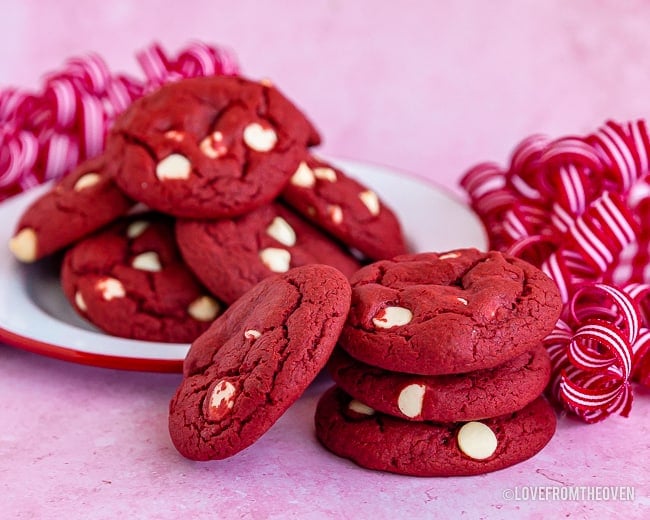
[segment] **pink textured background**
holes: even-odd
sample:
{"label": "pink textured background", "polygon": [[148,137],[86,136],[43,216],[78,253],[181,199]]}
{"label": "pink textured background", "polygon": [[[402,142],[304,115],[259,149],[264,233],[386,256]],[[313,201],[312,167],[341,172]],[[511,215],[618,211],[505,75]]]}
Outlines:
{"label": "pink textured background", "polygon": [[[555,136],[592,131],[607,118],[623,119],[645,117],[650,103],[650,3],[642,1],[513,1],[411,2],[321,0],[272,2],[211,0],[158,3],[153,1],[3,0],[0,17],[0,86],[37,87],[42,73],[60,66],[67,57],[94,50],[103,56],[113,70],[135,72],[133,52],[156,40],[172,53],[193,38],[232,47],[249,77],[270,77],[316,121],[325,139],[322,149],[326,154],[388,165],[429,178],[458,193],[457,180],[467,167],[486,159],[504,162],[517,140],[537,131]],[[596,513],[640,519],[650,506],[647,455],[650,448],[650,394],[639,391],[630,420],[615,418],[594,427],[561,418],[558,434],[541,454],[529,462],[491,475],[461,479],[416,479],[364,471],[323,451],[313,439],[312,415],[315,402],[326,381],[319,381],[257,445],[228,461],[200,464],[183,460],[170,445],[166,430],[166,406],[180,378],[174,375],[127,373],[63,363],[0,345],[0,518],[433,518],[502,518],[518,513],[518,517],[593,517]],[[635,502],[514,502],[503,499],[503,491],[520,485],[634,485]]]}

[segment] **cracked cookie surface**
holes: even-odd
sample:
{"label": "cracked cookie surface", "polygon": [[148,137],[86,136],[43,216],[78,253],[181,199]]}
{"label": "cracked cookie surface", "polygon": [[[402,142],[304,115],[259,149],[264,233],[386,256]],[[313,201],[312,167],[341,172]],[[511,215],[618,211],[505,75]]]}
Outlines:
{"label": "cracked cookie surface", "polygon": [[393,371],[427,375],[462,373],[494,367],[525,352],[549,333],[557,321],[562,307],[559,292],[554,282],[538,269],[525,261],[495,251],[484,253],[472,248],[442,253],[424,253],[400,256],[390,260],[376,262],[361,269],[350,278],[353,289],[351,310],[339,344],[353,357],[368,364]]}
{"label": "cracked cookie surface", "polygon": [[402,232],[400,222],[394,213],[374,191],[344,173],[341,169],[311,155],[306,155],[281,193],[282,199],[297,212],[349,246],[357,250],[369,259],[373,260],[388,259],[408,252]]}
{"label": "cracked cookie surface", "polygon": [[243,216],[231,219],[209,220],[197,220],[179,219],[176,224],[176,235],[180,250],[187,264],[202,282],[216,295],[226,303],[231,303],[257,283],[268,276],[311,263],[323,263],[337,268],[346,276],[352,275],[360,266],[359,262],[340,245],[282,205],[275,203],[257,209]]}
{"label": "cracked cookie surface", "polygon": [[298,165],[306,147],[320,143],[319,134],[302,113],[273,86],[236,77],[215,76],[183,80],[165,85],[155,92],[136,101],[116,121],[107,140],[107,152],[116,163],[115,179],[119,186],[132,197],[154,209],[176,216],[194,218],[219,218],[243,214],[272,200],[280,191]]}
{"label": "cracked cookie surface", "polygon": [[33,202],[20,217],[10,244],[10,248],[19,261],[32,262],[60,250],[127,213],[135,203],[124,194],[113,182],[111,171],[112,166],[103,155],[83,162],[59,181],[54,184],[52,188]]}
{"label": "cracked cookie surface", "polygon": [[187,458],[198,460],[222,459],[233,455],[249,446],[265,433],[303,392],[323,367],[332,351],[348,312],[350,301],[350,287],[346,278],[337,270],[328,266],[315,264],[292,269],[286,273],[265,279],[240,298],[202,335],[192,344],[184,363],[184,378],[170,403],[169,428],[171,438],[178,451]]}
{"label": "cracked cookie surface", "polygon": [[515,412],[534,400],[543,392],[549,380],[551,367],[549,355],[541,343],[529,351],[497,367],[461,374],[433,376],[421,376],[388,371],[359,362],[340,349],[336,349],[329,361],[327,367],[337,385],[355,399],[383,413],[409,420],[444,422],[471,421]]}
{"label": "cracked cookie surface", "polygon": [[61,271],[62,288],[67,298],[79,314],[106,332],[118,336],[149,341],[189,343],[205,331],[223,307],[196,279],[182,261],[174,239],[172,219],[159,214],[147,213],[123,219],[106,229],[79,242],[66,252]]}
{"label": "cracked cookie surface", "polygon": [[361,467],[401,474],[426,477],[476,475],[498,470],[527,460],[540,451],[552,438],[556,427],[556,417],[552,408],[544,398],[540,397],[518,412],[500,417],[464,423],[440,424],[425,422],[407,421],[379,413],[353,399],[337,387],[332,387],[321,398],[317,406],[315,420],[317,437],[326,449],[341,457],[351,460]]}

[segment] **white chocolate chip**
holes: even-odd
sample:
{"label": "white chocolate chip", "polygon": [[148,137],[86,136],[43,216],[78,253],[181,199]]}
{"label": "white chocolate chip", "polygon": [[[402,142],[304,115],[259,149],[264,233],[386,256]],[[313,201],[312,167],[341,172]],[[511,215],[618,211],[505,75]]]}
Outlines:
{"label": "white chocolate chip", "polygon": [[118,280],[114,278],[104,278],[97,283],[96,287],[101,293],[103,299],[107,301],[111,301],[115,298],[121,298],[125,296],[126,292],[124,287],[122,283]]}
{"label": "white chocolate chip", "polygon": [[439,256],[438,257],[439,260],[451,259],[458,258],[460,255],[460,253],[456,252],[448,252],[450,253],[445,253]]}
{"label": "white chocolate chip", "polygon": [[32,262],[36,260],[37,254],[37,243],[38,241],[36,233],[32,228],[24,228],[9,240],[9,249],[17,259],[23,262]]}
{"label": "white chocolate chip", "polygon": [[463,425],[458,432],[457,437],[458,446],[463,453],[469,457],[476,460],[481,460],[486,459],[493,455],[496,450],[498,442],[495,434],[488,426],[480,422],[472,421]]}
{"label": "white chocolate chip", "polygon": [[258,123],[251,123],[245,127],[243,134],[244,143],[251,149],[260,152],[267,152],[273,149],[277,141],[277,135],[272,128],[265,128]]}
{"label": "white chocolate chip", "polygon": [[296,242],[296,233],[283,217],[276,216],[266,230],[267,234],[282,244],[289,247],[294,246]]}
{"label": "white chocolate chip", "polygon": [[[128,215],[136,215],[144,213],[151,211],[151,208],[146,205],[142,203],[139,202],[134,204],[131,208],[128,213]],[[144,189],[146,189],[148,185],[146,182],[140,184]]]}
{"label": "white chocolate chip", "polygon": [[313,169],[313,173],[316,178],[320,180],[324,180],[330,182],[336,182],[337,180],[336,172],[332,168],[326,167],[317,167]]}
{"label": "white chocolate chip", "polygon": [[413,315],[411,311],[403,307],[395,306],[389,306],[381,310],[372,320],[374,325],[379,328],[384,328],[386,329],[398,326],[402,326],[408,324],[412,319]]}
{"label": "white chocolate chip", "polygon": [[307,164],[303,160],[300,164],[291,178],[290,183],[293,185],[306,188],[310,188],[314,186],[315,182],[315,177],[313,172]]}
{"label": "white chocolate chip", "polygon": [[142,220],[138,220],[133,222],[128,226],[126,230],[126,234],[129,239],[133,239],[139,236],[149,227],[150,223],[146,221]]}
{"label": "white chocolate chip", "polygon": [[83,297],[80,291],[76,291],[74,298],[76,306],[82,311],[85,312],[87,311],[87,306]]}
{"label": "white chocolate chip", "polygon": [[142,253],[133,258],[131,266],[136,269],[153,272],[157,272],[162,270],[162,268],[159,257],[157,253],[153,251],[147,251],[149,252]]}
{"label": "white chocolate chip", "polygon": [[268,87],[273,87],[273,82],[268,78],[263,78],[258,82],[262,85]]}
{"label": "white chocolate chip", "polygon": [[271,248],[262,249],[259,254],[261,260],[266,267],[272,271],[278,273],[282,273],[288,271],[290,267],[291,255],[288,250],[277,248]]}
{"label": "white chocolate chip", "polygon": [[424,385],[416,384],[412,384],[403,388],[398,397],[398,408],[404,415],[410,418],[414,418],[421,414],[426,387]]}
{"label": "white chocolate chip", "polygon": [[348,248],[348,249],[351,255],[355,258],[361,262],[365,262],[367,259],[366,255],[365,255],[359,250],[355,248],[351,247]]}
{"label": "white chocolate chip", "polygon": [[199,145],[199,147],[203,154],[212,159],[216,159],[223,156],[227,153],[227,147],[223,143],[223,133],[216,131],[210,135],[203,139]]}
{"label": "white chocolate chip", "polygon": [[249,329],[244,332],[244,337],[247,339],[253,339],[253,340],[257,339],[261,336],[261,332],[257,330],[253,329]]}
{"label": "white chocolate chip", "polygon": [[342,208],[337,205],[331,205],[327,207],[327,212],[331,220],[336,224],[340,224],[343,220],[343,215]]}
{"label": "white chocolate chip", "polygon": [[468,301],[467,299],[461,297],[457,297],[457,301],[458,301],[462,304],[466,306],[467,306],[469,302]]}
{"label": "white chocolate chip", "polygon": [[361,201],[367,208],[371,215],[376,216],[380,213],[380,205],[378,197],[374,191],[370,190],[367,190],[362,192],[358,195]]}
{"label": "white chocolate chip", "polygon": [[87,173],[81,176],[75,183],[73,189],[77,192],[89,187],[96,185],[101,179],[100,174],[96,173]]}
{"label": "white chocolate chip", "polygon": [[180,142],[184,140],[185,134],[182,132],[174,130],[170,130],[164,133],[165,138],[178,142]]}
{"label": "white chocolate chip", "polygon": [[190,316],[198,321],[207,322],[213,321],[219,313],[220,309],[220,305],[216,300],[209,296],[203,295],[191,302],[188,307],[188,313]]}
{"label": "white chocolate chip", "polygon": [[160,181],[169,180],[181,180],[188,179],[192,170],[190,161],[183,155],[174,153],[168,156],[158,163],[156,167],[156,175]]}
{"label": "white chocolate chip", "polygon": [[374,409],[356,400],[351,400],[348,405],[349,410],[364,415],[372,415],[376,412]]}
{"label": "white chocolate chip", "polygon": [[220,381],[214,388],[209,399],[209,405],[207,414],[209,419],[215,421],[222,419],[233,408],[236,389],[234,385],[228,381]]}

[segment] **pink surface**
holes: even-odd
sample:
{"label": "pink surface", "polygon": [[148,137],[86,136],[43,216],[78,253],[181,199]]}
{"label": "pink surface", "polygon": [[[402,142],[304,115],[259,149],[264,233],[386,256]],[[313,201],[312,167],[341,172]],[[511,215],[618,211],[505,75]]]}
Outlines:
{"label": "pink surface", "polygon": [[[133,52],[157,39],[171,52],[195,37],[234,48],[247,75],[271,78],[313,118],[324,135],[323,153],[393,166],[423,176],[454,190],[465,168],[486,159],[504,162],[517,140],[537,131],[555,136],[592,131],[608,117],[624,120],[647,115],[650,68],[645,63],[650,52],[647,28],[650,6],[645,2],[580,1],[435,3],[424,1],[404,3],[370,1],[252,2],[191,1],[176,3],[114,1],[102,2],[11,0],[3,3],[0,19],[0,86],[36,87],[43,72],[59,67],[67,57],[89,51],[100,52],[113,70],[136,71]],[[615,417],[592,427],[561,417],[557,435],[543,452],[528,462],[494,474],[471,478],[418,479],[364,471],[325,452],[314,439],[312,421],[316,399],[328,382],[321,378],[268,434],[248,450],[227,461],[199,464],[182,459],[171,446],[166,429],[166,407],[180,376],[120,372],[59,362],[0,345],[0,518],[171,518],[186,517],[253,518],[422,518],[585,517],[600,514],[642,518],[650,506],[650,479],[646,468],[650,436],[650,392],[639,391],[629,420]],[[504,494],[518,486],[564,486],[634,486],[634,501],[505,500]]]}

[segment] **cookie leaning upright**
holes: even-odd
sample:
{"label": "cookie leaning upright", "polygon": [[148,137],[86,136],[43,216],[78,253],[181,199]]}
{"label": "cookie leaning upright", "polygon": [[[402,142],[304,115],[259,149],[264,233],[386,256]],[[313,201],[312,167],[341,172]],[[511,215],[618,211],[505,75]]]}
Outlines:
{"label": "cookie leaning upright", "polygon": [[182,455],[195,460],[222,459],[233,455],[255,442],[300,396],[324,366],[335,345],[346,318],[350,303],[350,287],[346,278],[336,268],[312,263],[263,280],[233,304],[192,345],[184,362],[184,378],[170,404],[169,428],[172,441]]}
{"label": "cookie leaning upright", "polygon": [[130,196],[154,209],[177,216],[195,218],[217,218],[241,215],[274,199],[296,169],[307,147],[321,142],[318,133],[304,115],[271,84],[254,82],[238,77],[215,76],[189,79],[165,85],[158,90],[136,101],[119,117],[107,139],[107,151],[116,163],[115,181]]}
{"label": "cookie leaning upright", "polygon": [[350,280],[353,289],[350,315],[340,339],[340,344],[353,358],[387,370],[426,375],[451,374],[491,368],[524,353],[551,331],[561,313],[561,301],[558,289],[552,280],[541,271],[525,261],[495,251],[484,253],[471,248],[442,254],[426,253],[399,256],[391,260],[375,262],[359,270]]}

